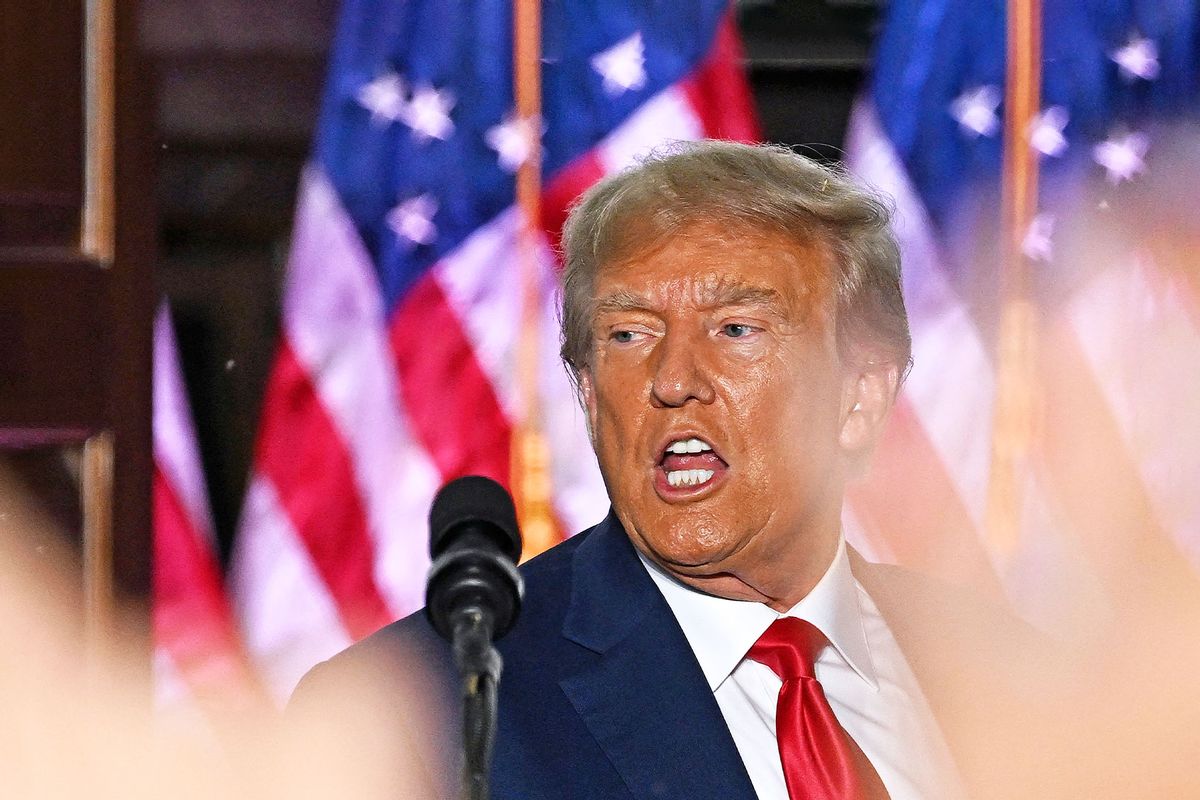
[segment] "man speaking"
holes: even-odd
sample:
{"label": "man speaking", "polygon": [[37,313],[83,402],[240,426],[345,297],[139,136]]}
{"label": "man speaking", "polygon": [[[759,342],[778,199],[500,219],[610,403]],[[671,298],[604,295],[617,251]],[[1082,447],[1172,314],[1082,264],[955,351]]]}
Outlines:
{"label": "man speaking", "polygon": [[[839,524],[845,484],[864,470],[910,360],[910,339],[900,285],[899,256],[885,205],[837,171],[781,148],[711,141],[677,146],[597,185],[578,202],[565,225],[562,356],[577,385],[613,510],[605,520],[523,566],[527,597],[517,625],[498,645],[504,662],[491,790],[496,798],[936,798],[964,796],[980,749],[953,747],[954,723],[940,713],[948,696],[987,708],[1000,702],[1004,681],[976,681],[967,661],[989,658],[986,652],[936,652],[966,624],[961,606],[943,620],[941,594],[893,568],[867,565],[846,544]],[[368,664],[387,681],[394,653],[419,654],[447,677],[454,675],[446,647],[419,614],[390,626],[314,671],[298,692],[349,681]]]}

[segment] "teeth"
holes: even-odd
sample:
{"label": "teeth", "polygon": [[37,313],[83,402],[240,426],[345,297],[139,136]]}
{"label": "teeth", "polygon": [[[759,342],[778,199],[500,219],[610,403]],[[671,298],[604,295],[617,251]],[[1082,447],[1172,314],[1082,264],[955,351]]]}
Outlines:
{"label": "teeth", "polygon": [[667,478],[670,486],[674,487],[685,486],[695,486],[706,482],[712,478],[715,473],[713,470],[700,469],[692,469],[690,470],[677,470],[667,472]]}
{"label": "teeth", "polygon": [[712,449],[706,442],[696,438],[691,438],[686,440],[678,440],[674,441],[666,448],[668,452],[675,454],[684,454],[706,452]]}

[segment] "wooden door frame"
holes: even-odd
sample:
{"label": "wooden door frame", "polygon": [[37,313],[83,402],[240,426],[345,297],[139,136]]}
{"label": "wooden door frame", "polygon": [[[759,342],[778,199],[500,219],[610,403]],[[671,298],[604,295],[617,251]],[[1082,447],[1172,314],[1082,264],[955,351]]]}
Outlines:
{"label": "wooden door frame", "polygon": [[[108,629],[118,597],[149,601],[152,583],[151,487],[153,466],[151,417],[152,329],[156,295],[154,275],[156,226],[153,196],[152,79],[144,67],[138,44],[138,9],[135,0],[83,0],[83,193],[78,242],[75,247],[0,240],[0,333],[8,350],[0,361],[0,401],[0,441],[85,441],[82,480],[84,582],[89,630]],[[148,616],[143,615],[124,644],[145,648],[147,676],[150,661]]]}

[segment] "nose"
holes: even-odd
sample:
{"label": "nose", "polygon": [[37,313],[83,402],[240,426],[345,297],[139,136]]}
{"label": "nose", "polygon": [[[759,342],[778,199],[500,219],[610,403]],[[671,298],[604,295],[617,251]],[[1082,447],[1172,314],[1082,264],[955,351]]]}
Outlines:
{"label": "nose", "polygon": [[670,332],[659,340],[656,348],[651,387],[651,402],[656,407],[680,407],[693,400],[703,404],[710,404],[715,396],[710,369],[704,364],[704,342],[697,340],[704,337],[688,337],[675,332]]}

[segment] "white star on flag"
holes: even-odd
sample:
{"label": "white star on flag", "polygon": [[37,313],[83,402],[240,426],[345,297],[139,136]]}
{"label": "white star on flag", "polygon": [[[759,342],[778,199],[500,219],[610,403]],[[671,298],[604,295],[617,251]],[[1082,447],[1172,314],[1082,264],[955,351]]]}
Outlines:
{"label": "white star on flag", "polygon": [[1051,106],[1037,115],[1030,126],[1029,140],[1032,147],[1042,154],[1056,157],[1062,154],[1067,148],[1067,141],[1062,132],[1069,120],[1068,110],[1061,106]]}
{"label": "white star on flag", "polygon": [[530,156],[535,138],[539,138],[545,130],[544,121],[509,115],[499,124],[488,129],[484,136],[486,144],[497,152],[499,165],[507,171],[515,173]]}
{"label": "white star on flag", "polygon": [[1093,159],[1106,170],[1109,182],[1114,184],[1130,180],[1136,175],[1145,171],[1144,157],[1148,149],[1148,139],[1144,134],[1133,132],[1120,137],[1114,136],[1093,147]]}
{"label": "white star on flag", "polygon": [[401,118],[405,104],[405,85],[403,79],[394,72],[388,72],[363,85],[356,94],[356,101],[370,112],[372,123],[393,122]]}
{"label": "white star on flag", "polygon": [[432,220],[438,209],[438,204],[435,198],[428,194],[422,194],[401,203],[387,213],[386,220],[387,224],[397,236],[413,244],[427,245],[433,243],[437,236],[437,229]]}
{"label": "white star on flag", "polygon": [[998,129],[999,123],[996,112],[1001,102],[1001,93],[995,85],[984,85],[965,90],[951,105],[951,114],[965,131],[973,137],[994,135]]}
{"label": "white star on flag", "polygon": [[1052,238],[1054,230],[1055,218],[1053,214],[1047,213],[1036,214],[1031,222],[1023,239],[1021,247],[1022,253],[1033,261],[1048,262],[1053,259],[1053,245]]}
{"label": "white star on flag", "polygon": [[641,33],[637,32],[608,49],[592,57],[590,62],[594,70],[603,77],[603,87],[609,96],[618,96],[627,91],[641,89],[645,84],[646,80],[644,46]]}
{"label": "white star on flag", "polygon": [[1134,34],[1126,45],[1111,53],[1110,58],[1119,66],[1123,76],[1131,80],[1136,79],[1153,80],[1158,77],[1160,68],[1156,43],[1152,40]]}
{"label": "white star on flag", "polygon": [[401,120],[411,129],[418,140],[425,141],[432,139],[445,140],[449,138],[455,127],[449,115],[456,102],[454,95],[448,91],[440,91],[430,86],[420,86],[415,89],[410,100],[402,109]]}

